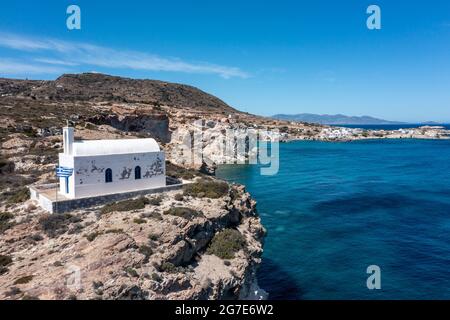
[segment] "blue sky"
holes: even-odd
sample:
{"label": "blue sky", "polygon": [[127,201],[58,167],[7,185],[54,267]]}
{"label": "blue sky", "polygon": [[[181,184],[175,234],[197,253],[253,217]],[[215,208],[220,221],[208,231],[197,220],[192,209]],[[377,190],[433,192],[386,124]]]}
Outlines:
{"label": "blue sky", "polygon": [[[85,72],[92,71],[138,78],[146,78],[191,84],[217,96],[238,109],[261,115],[271,115],[277,113],[341,113],[351,115],[369,115],[387,119],[413,122],[430,120],[450,122],[450,1],[403,1],[325,0],[295,1],[234,1],[189,0],[179,1],[123,1],[44,0],[40,1],[9,1],[2,4],[0,12],[0,77],[39,79],[53,79],[65,72]],[[69,31],[66,27],[66,10],[69,4],[79,4],[82,14],[82,30]],[[371,4],[380,5],[382,13],[382,29],[374,32],[366,28],[366,8]]]}

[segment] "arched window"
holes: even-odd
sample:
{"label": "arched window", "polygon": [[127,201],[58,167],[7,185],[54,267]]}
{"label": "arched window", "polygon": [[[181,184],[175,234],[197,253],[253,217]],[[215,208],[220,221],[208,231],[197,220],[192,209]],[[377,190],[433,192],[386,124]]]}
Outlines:
{"label": "arched window", "polygon": [[136,180],[141,179],[141,168],[140,166],[136,166],[135,169],[135,178]]}
{"label": "arched window", "polygon": [[108,168],[107,170],[106,168],[105,175],[105,181],[106,183],[110,183],[113,182],[112,171],[112,170]]}

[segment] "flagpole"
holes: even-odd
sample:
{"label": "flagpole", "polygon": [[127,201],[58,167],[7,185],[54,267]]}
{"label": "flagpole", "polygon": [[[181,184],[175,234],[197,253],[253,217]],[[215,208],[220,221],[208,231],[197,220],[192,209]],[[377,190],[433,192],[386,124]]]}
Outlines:
{"label": "flagpole", "polygon": [[57,176],[58,181],[57,183],[56,192],[55,209],[55,213],[57,213],[58,199],[58,190],[60,186],[60,177],[59,179],[58,174],[56,174]]}

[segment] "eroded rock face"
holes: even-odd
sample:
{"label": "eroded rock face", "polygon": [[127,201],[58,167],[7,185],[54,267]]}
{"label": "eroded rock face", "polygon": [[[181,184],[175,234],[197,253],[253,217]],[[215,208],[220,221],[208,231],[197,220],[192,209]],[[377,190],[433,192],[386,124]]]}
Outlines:
{"label": "eroded rock face", "polygon": [[[260,262],[265,231],[256,212],[256,203],[242,186],[232,186],[229,195],[216,199],[194,198],[186,195],[182,201],[174,197],[178,192],[170,192],[164,195],[164,199],[160,205],[147,205],[144,209],[127,212],[112,212],[100,215],[99,208],[86,211],[73,212],[62,231],[52,238],[42,228],[43,211],[31,205],[31,201],[15,206],[12,222],[14,226],[4,232],[0,239],[0,255],[12,257],[12,261],[0,277],[0,299],[20,299],[24,297],[35,297],[42,299],[235,299],[252,296],[256,288],[255,271]],[[206,254],[206,249],[214,235],[225,228],[235,228],[245,237],[246,247],[227,262],[214,255]],[[191,219],[165,214],[166,209],[179,206],[191,208],[203,214]]]}
{"label": "eroded rock face", "polygon": [[157,139],[162,142],[165,143],[170,141],[169,118],[164,114],[126,114],[124,115],[112,113],[105,115],[99,115],[89,119],[89,121],[98,125],[109,125],[116,129],[127,132],[134,132],[145,133],[152,137]]}
{"label": "eroded rock face", "polygon": [[[256,156],[256,146],[251,146],[249,142],[250,137],[255,137],[256,131],[253,129],[239,123],[230,124],[229,122],[225,122],[202,119],[196,121],[184,123],[179,125],[172,131],[170,143],[168,147],[167,157],[173,162],[182,166],[194,168],[208,175],[214,175],[217,166],[223,164],[244,163],[248,162],[250,156]],[[279,139],[279,136],[274,133],[273,139]],[[265,133],[262,129],[259,134]]]}

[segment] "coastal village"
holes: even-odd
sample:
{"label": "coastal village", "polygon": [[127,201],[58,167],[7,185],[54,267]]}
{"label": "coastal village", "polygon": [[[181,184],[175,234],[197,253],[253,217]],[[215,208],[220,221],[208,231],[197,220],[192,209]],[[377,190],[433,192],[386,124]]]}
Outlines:
{"label": "coastal village", "polygon": [[[394,130],[368,130],[357,128],[335,127],[330,127],[322,128],[319,134],[313,138],[316,140],[329,141],[348,141],[370,139],[450,139],[450,131],[441,126],[422,126],[415,128],[400,129]],[[303,138],[302,137],[295,137],[289,139],[300,140]]]}
{"label": "coastal village", "polygon": [[[344,141],[371,139],[450,139],[450,131],[438,126],[393,130],[367,130],[282,121],[239,112],[218,99],[192,87],[155,81],[126,79],[97,74],[63,75],[55,81],[0,80],[1,146],[0,173],[0,299],[264,299],[268,294],[260,289],[256,280],[256,271],[261,261],[265,232],[257,211],[255,201],[243,186],[229,184],[214,177],[216,166],[230,159],[224,159],[219,140],[226,130],[235,130],[245,135],[246,130],[263,129],[269,132],[263,139],[285,142],[297,140]],[[77,198],[74,190],[83,190],[83,183],[92,178],[103,185],[127,179],[130,185],[111,185],[111,193],[141,191],[174,185],[174,188],[148,192],[54,213],[43,205],[33,192],[33,186],[60,183],[59,201]],[[200,129],[202,133],[202,148],[205,161],[201,163],[186,162],[177,152],[177,148],[193,131]],[[81,162],[74,175],[79,182],[56,178],[55,166],[68,167],[77,154],[92,157],[88,163]],[[107,163],[102,157],[118,152],[112,147],[101,149],[103,140],[122,142],[117,147],[127,158],[118,157],[116,163]],[[140,163],[135,154],[153,157],[151,162]],[[148,171],[148,177],[160,177],[148,185],[144,178]],[[84,198],[99,191],[94,188],[79,197]],[[92,147],[81,141],[96,141]],[[67,119],[74,131],[67,129]]]}

